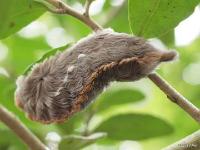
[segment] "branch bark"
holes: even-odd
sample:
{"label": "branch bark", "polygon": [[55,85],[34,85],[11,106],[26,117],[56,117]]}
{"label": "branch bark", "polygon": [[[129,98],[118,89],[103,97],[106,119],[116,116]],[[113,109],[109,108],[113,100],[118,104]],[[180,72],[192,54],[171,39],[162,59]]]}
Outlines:
{"label": "branch bark", "polygon": [[1,121],[6,125],[14,132],[18,135],[25,144],[32,150],[48,150],[48,149],[33,133],[21,122],[10,112],[5,108],[1,105],[0,106],[0,121]]}
{"label": "branch bark", "polygon": [[[179,93],[165,80],[157,74],[156,73],[152,73],[147,77],[151,80],[167,95],[168,99],[175,103],[188,113],[188,114],[200,124],[200,110],[190,102],[183,96]],[[102,27],[92,20],[90,19],[89,14],[85,16],[84,14],[81,14],[75,10],[71,8],[67,5],[59,0],[45,0],[54,6],[58,9],[60,9],[64,10],[65,14],[67,14],[72,16],[78,19],[83,22],[94,31],[100,30],[104,29]],[[91,3],[89,5],[88,3],[85,12],[87,12]]]}
{"label": "branch bark", "polygon": [[200,123],[200,110],[189,101],[177,91],[166,81],[160,76],[156,73],[153,73],[148,76],[151,81],[152,79],[152,83],[153,82],[167,95],[168,99],[175,103],[179,106],[185,111],[194,119],[199,123]]}
{"label": "branch bark", "polygon": [[[72,16],[76,18],[84,23],[88,26],[94,31],[96,32],[97,31],[102,29],[102,27],[100,26],[89,17],[89,8],[92,2],[92,0],[89,1],[91,2],[88,2],[85,12],[85,13],[81,14],[81,13],[75,10],[63,2],[59,0],[45,0],[49,3],[53,5],[56,9],[51,9],[49,8],[50,11],[55,13],[62,14],[67,14]],[[86,13],[86,15],[84,14]]]}
{"label": "branch bark", "polygon": [[200,148],[200,130],[199,130],[194,133],[175,143],[163,149],[164,150],[199,150]]}

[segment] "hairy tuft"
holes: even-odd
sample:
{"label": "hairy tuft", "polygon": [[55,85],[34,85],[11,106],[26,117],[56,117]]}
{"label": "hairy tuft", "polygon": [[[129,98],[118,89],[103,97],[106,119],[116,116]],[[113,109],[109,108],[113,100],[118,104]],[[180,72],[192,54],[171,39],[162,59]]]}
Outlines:
{"label": "hairy tuft", "polygon": [[165,51],[161,56],[161,57],[160,61],[163,62],[171,61],[175,60],[178,56],[177,52],[175,51]]}

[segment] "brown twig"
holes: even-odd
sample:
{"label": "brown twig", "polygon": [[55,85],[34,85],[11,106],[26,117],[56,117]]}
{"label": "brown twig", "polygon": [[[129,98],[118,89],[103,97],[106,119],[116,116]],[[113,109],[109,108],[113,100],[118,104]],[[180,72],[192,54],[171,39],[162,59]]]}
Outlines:
{"label": "brown twig", "polygon": [[184,97],[175,89],[160,76],[156,73],[153,73],[148,76],[150,80],[151,80],[166,94],[169,100],[170,100],[178,105],[184,110],[199,123],[200,123],[200,110]]}
{"label": "brown twig", "polygon": [[75,10],[63,2],[59,0],[45,0],[48,2],[53,5],[56,9],[51,9],[49,8],[50,11],[55,13],[62,14],[67,14],[72,16],[78,19],[84,23],[92,29],[92,30],[97,31],[103,29],[89,17],[89,8],[92,1],[88,4],[87,3],[86,11],[84,11],[88,14],[86,15],[82,14],[79,12]]}
{"label": "brown twig", "polygon": [[200,130],[197,131],[181,140],[171,145],[170,145],[163,149],[164,150],[200,150]]}
{"label": "brown twig", "polygon": [[1,105],[0,106],[0,121],[1,121],[6,125],[18,135],[25,144],[32,150],[46,150],[48,149],[34,134],[21,122],[10,112],[5,108]]}

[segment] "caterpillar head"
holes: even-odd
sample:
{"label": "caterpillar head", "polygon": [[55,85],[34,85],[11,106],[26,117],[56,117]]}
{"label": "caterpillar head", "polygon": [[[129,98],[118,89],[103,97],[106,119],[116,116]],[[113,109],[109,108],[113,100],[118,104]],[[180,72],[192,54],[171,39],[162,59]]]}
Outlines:
{"label": "caterpillar head", "polygon": [[[51,121],[55,120],[59,121],[59,118],[62,118],[65,113],[66,115],[66,111],[70,109],[70,101],[64,101],[66,100],[62,98],[58,98],[61,97],[68,98],[68,95],[69,96],[65,90],[65,95],[61,95],[61,93],[64,89],[63,85],[63,81],[66,80],[65,71],[63,71],[65,66],[58,59],[58,54],[57,57],[53,57],[33,67],[31,72],[26,76],[20,76],[17,80],[16,85],[17,83],[17,89],[15,93],[15,99],[16,105],[25,111],[30,119],[46,123],[53,122]],[[54,99],[57,98],[57,101]]]}

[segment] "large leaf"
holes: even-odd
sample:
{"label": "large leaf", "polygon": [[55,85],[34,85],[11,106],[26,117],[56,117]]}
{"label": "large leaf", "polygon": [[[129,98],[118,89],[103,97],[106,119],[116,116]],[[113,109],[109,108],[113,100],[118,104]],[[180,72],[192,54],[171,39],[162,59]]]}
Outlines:
{"label": "large leaf", "polygon": [[4,38],[16,32],[20,29],[28,24],[37,18],[45,12],[45,10],[43,6],[31,0],[0,0],[0,39]]}
{"label": "large leaf", "polygon": [[39,55],[40,55],[51,49],[51,48],[47,43],[44,37],[39,37],[31,39],[22,38],[22,37],[15,35],[13,35],[8,38],[4,39],[3,42],[8,48],[9,50],[9,54],[6,61],[5,60],[5,65],[2,67],[5,67],[9,72],[10,70],[14,73],[17,73],[17,75],[21,74],[25,68],[37,59]]}
{"label": "large leaf", "polygon": [[135,114],[131,113],[133,114],[123,114],[114,116],[106,120],[99,125],[95,130],[96,131],[105,132],[108,134],[108,138],[115,140],[141,140],[149,138],[161,136],[166,135],[173,132],[173,129],[171,125],[170,125],[165,121],[156,117],[150,115],[144,114]]}
{"label": "large leaf", "polygon": [[[26,150],[27,148],[27,147],[21,140],[21,138],[20,140],[18,136],[17,138],[17,135],[13,133],[13,131],[5,129],[5,130],[0,129],[0,150],[6,150],[10,149],[17,150]],[[11,138],[12,136],[12,140],[8,140]]]}
{"label": "large leaf", "polygon": [[123,85],[119,83],[115,83],[117,84],[114,84],[98,97],[97,102],[97,107],[98,111],[103,111],[107,109],[110,109],[110,107],[115,106],[119,106],[125,104],[137,102],[142,100],[146,97],[145,96],[141,91],[137,90],[134,88]]}
{"label": "large leaf", "polygon": [[61,142],[59,146],[59,150],[80,150],[82,148],[94,143],[98,140],[103,138],[107,135],[104,133],[94,133],[94,134],[87,136],[74,135],[70,135],[63,137]]}
{"label": "large leaf", "polygon": [[180,21],[181,21],[190,15],[193,11],[195,7],[200,1],[198,0],[146,0],[141,2],[141,0],[129,0],[129,18],[130,26],[132,31],[135,35],[142,36],[146,38],[154,37],[158,37],[167,32],[171,30],[178,25]]}

